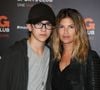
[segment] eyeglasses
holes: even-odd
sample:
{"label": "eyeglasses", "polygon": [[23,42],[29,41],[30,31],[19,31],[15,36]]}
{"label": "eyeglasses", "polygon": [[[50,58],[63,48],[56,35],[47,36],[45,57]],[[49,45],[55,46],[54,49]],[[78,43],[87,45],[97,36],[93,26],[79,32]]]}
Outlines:
{"label": "eyeglasses", "polygon": [[40,22],[35,24],[34,23],[34,27],[37,29],[42,29],[43,27],[44,25],[45,27],[45,29],[52,30],[53,28],[52,24],[48,22],[49,23],[42,23]]}

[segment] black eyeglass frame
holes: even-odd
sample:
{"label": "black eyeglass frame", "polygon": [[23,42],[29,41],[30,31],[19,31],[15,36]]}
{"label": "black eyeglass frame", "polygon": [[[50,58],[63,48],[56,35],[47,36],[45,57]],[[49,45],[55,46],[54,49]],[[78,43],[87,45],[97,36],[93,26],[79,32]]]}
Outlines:
{"label": "black eyeglass frame", "polygon": [[[54,28],[52,24],[48,22],[49,23],[45,23],[39,22],[40,23],[33,24],[36,29],[42,29],[44,25],[45,27],[45,29],[50,30],[52,30]],[[39,26],[39,24],[40,24],[40,25]],[[37,27],[37,25],[38,25],[38,26]]]}

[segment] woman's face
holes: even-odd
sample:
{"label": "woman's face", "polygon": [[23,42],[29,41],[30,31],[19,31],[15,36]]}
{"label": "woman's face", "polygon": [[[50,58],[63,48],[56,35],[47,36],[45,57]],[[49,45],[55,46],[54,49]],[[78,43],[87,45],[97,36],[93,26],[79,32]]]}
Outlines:
{"label": "woman's face", "polygon": [[60,39],[63,44],[69,44],[73,43],[75,35],[75,27],[74,23],[71,18],[67,17],[63,19],[62,19],[59,24],[58,28],[58,32],[59,36]]}

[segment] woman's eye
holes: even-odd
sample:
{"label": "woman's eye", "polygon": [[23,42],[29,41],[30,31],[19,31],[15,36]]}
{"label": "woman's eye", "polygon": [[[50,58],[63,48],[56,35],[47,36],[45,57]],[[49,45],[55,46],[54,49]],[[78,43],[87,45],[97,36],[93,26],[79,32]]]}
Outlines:
{"label": "woman's eye", "polygon": [[74,28],[76,27],[73,26],[68,26],[73,29]]}

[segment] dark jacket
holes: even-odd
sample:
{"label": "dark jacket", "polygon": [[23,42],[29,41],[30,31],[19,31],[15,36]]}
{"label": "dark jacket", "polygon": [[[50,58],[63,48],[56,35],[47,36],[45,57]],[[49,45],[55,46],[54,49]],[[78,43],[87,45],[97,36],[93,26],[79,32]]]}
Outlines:
{"label": "dark jacket", "polygon": [[[28,64],[27,49],[27,43],[26,38],[25,40],[21,40],[23,41],[18,42],[14,45],[8,50],[6,52],[0,61],[0,90],[27,90],[28,78]],[[50,58],[49,69],[47,82],[46,85],[46,90],[50,90],[51,89],[50,87],[50,83],[49,81],[51,76],[50,75],[52,74],[50,74],[52,63],[51,65],[52,61],[50,56]]]}
{"label": "dark jacket", "polygon": [[[83,69],[84,75],[83,75],[86,81],[83,83],[86,84],[88,85],[85,85],[87,89],[85,90],[100,90],[100,56],[94,51],[90,51],[88,57],[86,65],[83,65]],[[86,82],[88,83],[85,83]]]}
{"label": "dark jacket", "polygon": [[57,59],[55,62],[53,66],[52,73],[52,86],[53,88],[51,89],[56,90],[100,90],[100,58],[95,51],[90,50],[87,60],[87,62],[82,64],[79,63],[79,61],[78,63],[76,59],[73,59],[70,66],[66,67],[63,72],[60,72],[59,69],[59,62],[57,62]]}

